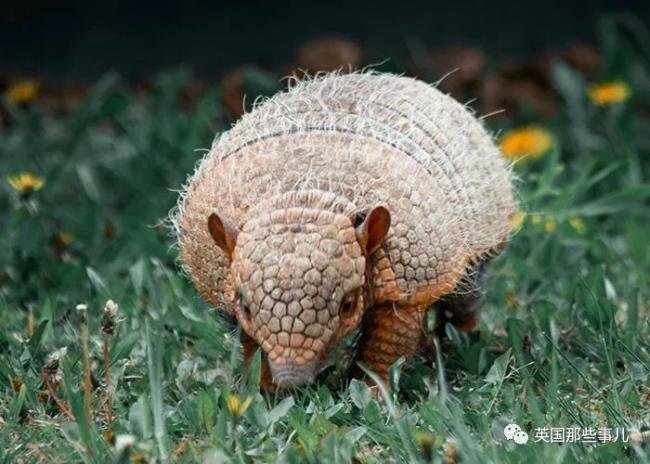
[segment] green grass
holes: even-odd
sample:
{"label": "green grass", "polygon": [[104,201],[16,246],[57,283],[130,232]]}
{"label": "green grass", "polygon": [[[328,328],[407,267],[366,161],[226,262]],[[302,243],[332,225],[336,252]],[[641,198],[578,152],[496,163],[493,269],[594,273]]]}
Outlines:
{"label": "green grass", "polygon": [[[468,335],[450,331],[442,352],[393,369],[394,392],[378,403],[361,382],[347,382],[335,366],[314,385],[284,398],[258,393],[259,358],[248,370],[242,364],[236,331],[199,297],[176,265],[176,252],[164,221],[182,183],[214,135],[225,127],[217,88],[199,99],[191,111],[178,102],[190,74],[180,69],[156,77],[151,94],[136,95],[114,75],[98,83],[79,109],[63,117],[52,117],[36,102],[23,108],[3,101],[7,124],[0,131],[0,249],[0,455],[2,462],[199,462],[445,462],[451,457],[460,462],[650,462],[649,443],[565,444],[533,443],[522,446],[503,440],[503,426],[513,421],[532,434],[537,427],[624,427],[631,433],[650,429],[650,285],[650,46],[647,31],[634,22],[603,21],[601,29],[603,61],[601,79],[624,79],[632,88],[632,99],[622,104],[598,108],[588,101],[582,77],[566,65],[555,66],[552,79],[561,96],[561,111],[553,119],[541,120],[525,108],[516,120],[500,120],[495,130],[533,122],[542,123],[556,138],[554,149],[540,160],[517,166],[519,197],[527,218],[505,253],[491,267],[487,299],[478,331]],[[42,189],[22,198],[4,181],[7,174],[31,171],[46,180]],[[109,298],[120,304],[115,336],[102,333],[103,307]],[[43,371],[49,369],[54,392],[75,419],[71,420],[47,394]],[[228,397],[253,398],[250,407],[240,415],[228,411]],[[91,381],[84,382],[83,330],[87,323]],[[120,451],[108,442],[109,429],[121,441],[130,434],[131,445]],[[109,347],[110,391],[105,387],[104,341]],[[113,422],[108,424],[107,392],[113,400]],[[51,355],[64,347],[66,351],[55,364]],[[68,233],[73,239],[67,245],[57,236]],[[89,415],[84,400],[91,399]]]}

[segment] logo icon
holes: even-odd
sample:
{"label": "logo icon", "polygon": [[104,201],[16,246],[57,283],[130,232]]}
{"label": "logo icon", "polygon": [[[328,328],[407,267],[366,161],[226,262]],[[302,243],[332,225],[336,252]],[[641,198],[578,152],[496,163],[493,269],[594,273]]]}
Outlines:
{"label": "logo icon", "polygon": [[504,429],[504,436],[508,441],[512,440],[519,445],[523,445],[527,443],[529,438],[527,433],[520,428],[517,424],[512,423],[507,425]]}

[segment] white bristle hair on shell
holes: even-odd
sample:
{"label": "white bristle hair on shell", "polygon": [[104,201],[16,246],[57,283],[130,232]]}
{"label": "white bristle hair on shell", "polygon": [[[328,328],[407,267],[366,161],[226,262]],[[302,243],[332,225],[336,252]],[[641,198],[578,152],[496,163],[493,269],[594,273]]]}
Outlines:
{"label": "white bristle hair on shell", "polygon": [[200,162],[181,195],[173,220],[184,267],[201,293],[216,306],[228,305],[223,296],[228,263],[224,253],[214,245],[205,226],[208,215],[215,210],[242,229],[250,218],[277,204],[277,198],[297,192],[312,192],[318,207],[350,215],[380,204],[386,206],[391,214],[392,226],[384,247],[398,285],[398,300],[402,301],[429,292],[433,301],[456,286],[471,265],[496,253],[509,237],[515,207],[512,170],[479,119],[463,105],[424,82],[407,77],[369,72],[347,74],[329,73],[293,83],[287,91],[260,101],[229,130],[216,139],[210,151]]}

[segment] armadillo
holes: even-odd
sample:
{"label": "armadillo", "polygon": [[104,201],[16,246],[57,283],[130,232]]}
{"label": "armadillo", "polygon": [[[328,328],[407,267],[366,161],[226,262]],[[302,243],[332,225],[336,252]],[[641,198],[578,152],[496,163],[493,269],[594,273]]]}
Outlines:
{"label": "armadillo", "polygon": [[481,295],[480,276],[483,265],[503,250],[511,232],[511,218],[516,208],[510,167],[481,123],[468,108],[421,80],[389,74],[362,72],[343,75],[334,73],[294,82],[288,90],[260,103],[217,139],[190,178],[180,199],[175,219],[181,262],[201,295],[241,325],[241,338],[246,362],[259,347],[262,353],[261,388],[268,391],[311,383],[343,336],[361,332],[354,359],[368,366],[364,372],[353,368],[353,374],[366,378],[369,369],[385,382],[391,365],[402,356],[411,359],[424,342],[427,310],[438,307],[440,327],[449,322],[467,332],[476,326]]}

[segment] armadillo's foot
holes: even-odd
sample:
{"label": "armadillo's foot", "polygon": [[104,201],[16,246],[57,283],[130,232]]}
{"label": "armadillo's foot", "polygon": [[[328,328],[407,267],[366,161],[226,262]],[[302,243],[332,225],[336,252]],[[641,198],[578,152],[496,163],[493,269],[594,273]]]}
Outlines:
{"label": "armadillo's foot", "polygon": [[441,339],[445,334],[445,327],[447,323],[450,323],[457,329],[464,332],[471,332],[477,326],[479,319],[479,307],[473,308],[472,311],[467,311],[467,308],[462,306],[453,306],[452,301],[437,302],[437,312],[436,335]]}
{"label": "armadillo's foot", "polygon": [[272,382],[272,378],[270,370],[266,361],[263,361],[262,365],[260,383],[260,391],[267,393],[275,393],[276,389],[276,385]]}
{"label": "armadillo's foot", "polygon": [[452,293],[445,296],[436,303],[437,315],[436,333],[441,339],[445,332],[445,324],[450,323],[459,330],[466,332],[472,331],[478,323],[480,307],[484,298],[483,283],[485,279],[485,262],[469,270],[465,277],[459,283],[456,290]]}
{"label": "armadillo's foot", "polygon": [[[274,393],[276,389],[276,385],[272,381],[271,371],[267,361],[264,356],[262,356],[261,365],[260,386],[260,390],[267,393]],[[250,337],[242,331],[240,337],[242,345],[244,357],[244,363],[248,366],[255,352],[260,346]]]}
{"label": "armadillo's foot", "polygon": [[[424,327],[426,310],[426,306],[399,306],[393,303],[370,308],[366,314],[363,323],[363,333],[357,356],[357,361],[361,361],[371,370],[375,372],[388,387],[388,375],[390,366],[402,356],[408,360],[419,350],[424,337]],[[374,384],[355,363],[352,373],[354,377],[363,379],[372,387]]]}

